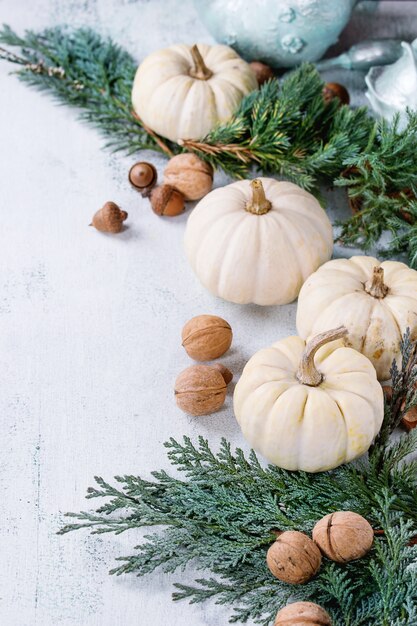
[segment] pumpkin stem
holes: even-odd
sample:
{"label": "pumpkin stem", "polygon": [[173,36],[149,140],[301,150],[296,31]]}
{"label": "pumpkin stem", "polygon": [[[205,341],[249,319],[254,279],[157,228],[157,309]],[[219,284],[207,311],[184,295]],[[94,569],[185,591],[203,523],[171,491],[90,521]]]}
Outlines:
{"label": "pumpkin stem", "polygon": [[213,73],[206,65],[200,52],[196,44],[192,46],[190,51],[194,62],[194,68],[191,68],[190,73],[189,71],[191,77],[201,80],[207,80],[212,77]]}
{"label": "pumpkin stem", "polygon": [[317,351],[325,344],[344,337],[348,334],[346,327],[342,326],[318,335],[308,342],[302,356],[298,371],[296,377],[301,384],[317,387],[323,380],[323,374],[318,371],[314,362],[314,358]]}
{"label": "pumpkin stem", "polygon": [[380,299],[384,298],[387,294],[389,290],[388,286],[384,284],[384,268],[376,266],[373,269],[373,273],[372,278],[368,280],[365,284],[365,291],[372,296]]}
{"label": "pumpkin stem", "polygon": [[271,208],[271,202],[266,198],[264,189],[261,180],[257,179],[253,179],[250,184],[252,189],[252,200],[246,204],[246,209],[247,211],[257,215],[262,215],[267,213]]}

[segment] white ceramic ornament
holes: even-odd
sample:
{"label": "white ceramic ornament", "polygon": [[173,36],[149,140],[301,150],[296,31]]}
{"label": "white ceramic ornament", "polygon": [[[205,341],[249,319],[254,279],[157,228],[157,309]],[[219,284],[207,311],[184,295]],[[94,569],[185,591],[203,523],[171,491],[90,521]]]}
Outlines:
{"label": "white ceramic ornament", "polygon": [[200,140],[219,123],[227,121],[237,109],[243,97],[258,87],[255,75],[249,64],[239,57],[237,53],[228,46],[200,44],[192,46],[181,44],[151,53],[140,65],[135,76],[132,93],[132,102],[134,110],[144,123],[155,132],[164,137],[176,142],[182,139]]}
{"label": "white ceramic ornament", "polygon": [[407,124],[407,118],[406,109],[417,110],[417,39],[411,44],[402,41],[402,55],[395,63],[381,67],[377,66],[370,69],[365,79],[368,89],[366,94],[375,112],[390,122],[397,112],[400,116],[400,130],[404,129]]}
{"label": "white ceramic ornament", "polygon": [[185,248],[190,264],[204,286],[213,294],[229,301],[242,304],[276,305],[289,303],[297,297],[303,283],[317,268],[331,257],[333,246],[333,235],[330,221],[316,199],[309,193],[294,184],[267,178],[260,178],[252,181],[242,180],[212,191],[199,202],[188,219],[185,236]]}
{"label": "white ceramic ornament", "polygon": [[234,398],[235,415],[245,437],[251,446],[273,464],[286,469],[313,472],[328,470],[355,459],[366,452],[380,429],[384,412],[383,392],[372,363],[365,356],[335,340],[344,337],[347,331],[342,327],[318,336],[306,345],[300,337],[295,336],[284,339],[258,352],[249,360],[235,389]]}
{"label": "white ceramic ornament", "polygon": [[376,369],[379,381],[390,379],[390,370],[393,360],[400,361],[400,340],[408,327],[411,331],[411,340],[417,339],[417,271],[411,269],[403,263],[391,261],[380,262],[376,258],[365,256],[355,256],[349,259],[338,259],[330,261],[309,277],[300,291],[297,312],[297,331],[302,338],[307,339],[342,324],[348,329],[348,344],[366,355],[372,362]]}

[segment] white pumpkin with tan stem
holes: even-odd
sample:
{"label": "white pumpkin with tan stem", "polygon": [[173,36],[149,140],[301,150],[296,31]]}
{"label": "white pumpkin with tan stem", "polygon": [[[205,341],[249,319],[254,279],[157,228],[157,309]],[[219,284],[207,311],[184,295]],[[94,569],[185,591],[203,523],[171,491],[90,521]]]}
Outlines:
{"label": "white pumpkin with tan stem", "polygon": [[346,328],[341,327],[316,337],[307,344],[299,337],[295,336],[284,339],[256,353],[246,365],[234,392],[234,407],[236,418],[247,441],[270,462],[285,469],[312,472],[328,470],[355,459],[366,452],[380,429],[384,412],[383,392],[372,363],[365,356],[335,340],[345,337],[347,333]]}
{"label": "white pumpkin with tan stem", "polygon": [[132,95],[132,103],[135,111],[144,123],[157,133],[175,142],[181,139],[201,139],[220,122],[224,122],[230,118],[236,110],[244,96],[258,87],[255,75],[249,64],[239,57],[233,49],[224,45],[210,46],[206,44],[190,46],[182,44],[157,51],[148,56],[139,66],[134,81]]}
{"label": "white pumpkin with tan stem", "polygon": [[287,304],[296,298],[303,283],[319,266],[330,258],[333,250],[333,237],[331,224],[326,214],[312,195],[294,184],[267,178],[260,178],[252,181],[244,180],[213,190],[200,201],[189,217],[185,237],[185,247],[189,262],[202,283],[211,293],[231,302],[265,305]]}
{"label": "white pumpkin with tan stem", "polygon": [[403,263],[391,261],[380,262],[376,258],[364,256],[355,256],[350,259],[340,259],[329,261],[307,280],[300,291],[297,313],[297,329],[300,336],[306,339],[341,324],[349,330],[347,344],[365,354],[372,362],[376,369],[379,381],[390,379],[390,369],[394,359],[400,360],[400,341],[406,329],[410,328],[412,341],[417,339],[417,272]]}

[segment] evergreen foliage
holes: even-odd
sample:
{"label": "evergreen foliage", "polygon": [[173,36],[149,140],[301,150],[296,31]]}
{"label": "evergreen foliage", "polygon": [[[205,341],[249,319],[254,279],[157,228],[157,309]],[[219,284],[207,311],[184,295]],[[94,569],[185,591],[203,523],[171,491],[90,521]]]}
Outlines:
{"label": "evergreen foliage", "polygon": [[[161,527],[146,536],[133,555],[119,558],[119,565],[110,572],[117,575],[129,573],[144,576],[158,569],[164,572],[183,571],[189,563],[205,572],[191,585],[177,583],[173,599],[198,603],[214,597],[217,603],[234,607],[230,622],[245,622],[251,619],[264,626],[272,624],[276,613],[288,601],[309,599],[325,607],[332,616],[334,626],[410,626],[417,623],[417,546],[413,545],[417,531],[417,460],[407,460],[408,455],[417,450],[417,428],[410,434],[404,434],[393,444],[389,436],[409,407],[416,405],[417,351],[406,334],[402,346],[404,365],[401,370],[393,366],[393,395],[386,407],[383,428],[367,459],[318,474],[286,471],[273,466],[262,466],[253,450],[247,457],[240,449],[232,451],[229,443],[222,439],[218,453],[213,452],[206,440],[200,437],[196,445],[186,436],[181,443],[172,439],[165,444],[171,464],[185,476],[181,479],[164,471],[153,472],[151,482],[136,476],[116,477],[116,487],[97,477],[97,486],[88,490],[87,499],[104,498],[109,500],[93,512],[67,514],[75,520],[59,531],[63,534],[76,529],[89,528],[92,533],[119,533],[138,527]],[[358,561],[340,565],[325,559],[317,576],[305,585],[291,586],[273,578],[266,565],[266,552],[279,530],[294,529],[310,533],[320,517],[337,510],[353,510],[368,519],[375,531],[375,544],[369,555]]]}
{"label": "evergreen foliage", "polygon": [[[201,142],[183,140],[180,145],[164,140],[144,125],[132,112],[130,98],[136,63],[128,53],[108,39],[104,39],[89,29],[68,30],[58,27],[37,33],[28,30],[22,38],[5,25],[0,34],[0,57],[18,66],[18,77],[33,87],[51,92],[60,102],[76,106],[82,110],[81,118],[98,128],[108,139],[107,145],[114,150],[123,150],[131,154],[143,149],[159,150],[169,155],[185,150],[194,151],[213,165],[238,178],[246,176],[255,167],[267,174],[278,174],[315,193],[319,183],[344,187],[358,211],[342,225],[340,239],[345,245],[355,245],[367,250],[374,246],[385,231],[392,235],[386,254],[406,254],[412,267],[417,267],[417,114],[410,112],[408,126],[401,132],[397,123],[375,122],[367,113],[366,108],[352,109],[335,101],[325,105],[322,95],[323,82],[313,66],[305,65],[290,73],[281,82],[275,79],[245,97],[232,119],[216,128]],[[18,48],[19,54],[9,50]]]}

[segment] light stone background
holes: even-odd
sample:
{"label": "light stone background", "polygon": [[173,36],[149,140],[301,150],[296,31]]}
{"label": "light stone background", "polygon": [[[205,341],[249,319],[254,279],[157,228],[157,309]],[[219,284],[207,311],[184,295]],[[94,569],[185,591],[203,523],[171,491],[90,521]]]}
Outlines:
{"label": "light stone background", "polygon": [[[55,534],[63,522],[63,512],[90,508],[83,497],[95,474],[111,479],[114,474],[135,473],[148,477],[151,470],[168,466],[162,444],[168,437],[203,434],[215,445],[223,435],[237,445],[245,446],[233,417],[231,392],[223,409],[215,415],[190,419],[175,407],[172,389],[177,373],[191,364],[180,344],[180,331],[186,320],[200,312],[223,315],[234,328],[234,346],[222,361],[238,375],[248,357],[261,347],[295,332],[295,305],[265,308],[233,305],[211,297],[197,282],[184,257],[182,239],[188,213],[175,219],[159,219],[152,213],[147,202],[130,189],[125,177],[133,159],[107,153],[97,132],[79,123],[76,110],[55,106],[47,95],[35,93],[8,74],[10,68],[0,64],[0,211],[0,494],[0,625],[5,626],[146,626],[153,624],[212,626],[227,623],[228,611],[211,603],[199,607],[170,601],[173,580],[191,581],[193,572],[170,577],[158,573],[143,580],[130,576],[116,578],[107,576],[116,556],[130,554],[141,533],[93,537],[84,531],[60,537]],[[0,22],[7,22],[19,31],[60,24],[89,25],[113,37],[140,59],[153,49],[176,42],[211,41],[190,0],[0,0]],[[385,2],[376,15],[356,17],[344,33],[341,48],[371,34],[417,37],[417,2]],[[128,230],[117,236],[105,236],[88,227],[93,212],[111,198],[129,212]],[[363,102],[363,77],[345,72],[327,74],[350,87],[354,103]],[[343,195],[327,194],[331,217],[347,214]],[[140,154],[153,160],[161,174],[165,161],[161,156]],[[216,176],[217,186],[227,179]]]}

